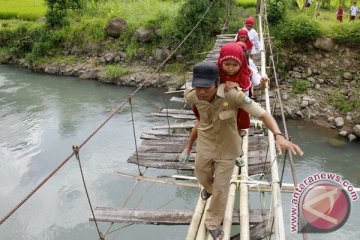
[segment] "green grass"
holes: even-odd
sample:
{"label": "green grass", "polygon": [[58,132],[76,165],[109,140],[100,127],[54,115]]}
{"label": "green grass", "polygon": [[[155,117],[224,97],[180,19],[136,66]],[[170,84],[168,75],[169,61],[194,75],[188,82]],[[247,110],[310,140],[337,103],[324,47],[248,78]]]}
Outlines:
{"label": "green grass", "polygon": [[236,5],[239,6],[246,8],[251,8],[255,7],[256,9],[257,1],[255,0],[236,0]]}
{"label": "green grass", "polygon": [[310,87],[310,83],[308,81],[304,80],[295,80],[292,84],[292,89],[294,93],[298,94],[306,92],[309,87]]}
{"label": "green grass", "polygon": [[46,5],[44,4],[44,0],[0,0],[0,19],[16,19],[23,20],[34,21],[39,18],[44,16],[46,11]]}
{"label": "green grass", "polygon": [[37,59],[32,63],[35,65],[47,64],[56,63],[76,64],[76,60],[75,56],[58,56],[54,57],[41,57]]}
{"label": "green grass", "polygon": [[117,65],[106,65],[105,68],[105,76],[110,79],[115,80],[124,75],[130,74],[131,72],[131,70],[127,68],[122,67]]}
{"label": "green grass", "polygon": [[87,9],[87,15],[97,17],[109,18],[122,16],[121,17],[127,20],[129,26],[134,26],[132,27],[137,28],[146,24],[150,21],[159,18],[159,16],[166,14],[170,18],[174,18],[176,15],[183,1],[173,1],[151,0],[109,0],[98,4],[88,4]]}

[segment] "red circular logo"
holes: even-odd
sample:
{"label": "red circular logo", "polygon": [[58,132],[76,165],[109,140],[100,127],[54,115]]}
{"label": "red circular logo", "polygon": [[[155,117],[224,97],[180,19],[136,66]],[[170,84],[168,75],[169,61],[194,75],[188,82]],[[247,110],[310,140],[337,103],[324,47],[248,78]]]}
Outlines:
{"label": "red circular logo", "polygon": [[319,183],[309,187],[302,197],[301,206],[302,214],[307,226],[311,226],[320,232],[328,232],[333,231],[341,227],[346,221],[349,215],[350,211],[350,199],[345,190],[338,186],[334,184],[328,183]]}

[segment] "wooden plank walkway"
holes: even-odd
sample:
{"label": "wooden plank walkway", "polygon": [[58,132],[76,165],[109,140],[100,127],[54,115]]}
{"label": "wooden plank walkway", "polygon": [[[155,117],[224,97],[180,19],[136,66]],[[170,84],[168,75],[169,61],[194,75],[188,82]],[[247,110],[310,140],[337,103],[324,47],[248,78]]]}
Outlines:
{"label": "wooden plank walkway", "polygon": [[[134,152],[128,159],[128,163],[138,164],[141,166],[154,168],[184,170],[194,170],[194,163],[196,151],[196,143],[194,146],[190,155],[188,164],[184,165],[179,163],[178,158],[185,147],[187,143],[188,137],[182,136],[173,136],[170,134],[162,134],[160,135],[147,133],[145,137],[148,139],[142,139],[142,142],[138,148],[138,153]],[[268,141],[261,131],[253,131],[252,129],[250,134],[253,135],[249,142],[249,151],[248,155],[249,163],[249,175],[259,174],[269,169],[270,161],[266,157],[267,150],[266,148]]]}

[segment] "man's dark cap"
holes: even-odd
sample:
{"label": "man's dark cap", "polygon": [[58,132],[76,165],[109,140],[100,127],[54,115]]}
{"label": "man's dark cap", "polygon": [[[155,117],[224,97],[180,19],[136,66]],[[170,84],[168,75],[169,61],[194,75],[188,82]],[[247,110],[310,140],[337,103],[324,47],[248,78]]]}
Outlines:
{"label": "man's dark cap", "polygon": [[203,62],[196,64],[193,69],[193,72],[192,87],[210,87],[215,84],[215,83],[219,77],[219,72],[218,67],[215,63],[208,61],[203,61]]}

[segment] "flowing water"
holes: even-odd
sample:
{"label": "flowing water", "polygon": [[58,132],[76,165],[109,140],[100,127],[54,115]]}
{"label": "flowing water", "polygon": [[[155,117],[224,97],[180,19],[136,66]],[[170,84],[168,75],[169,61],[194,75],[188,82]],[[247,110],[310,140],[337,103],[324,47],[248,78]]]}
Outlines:
{"label": "flowing water", "polygon": [[[0,217],[3,217],[72,152],[71,145],[79,145],[110,115],[109,111],[124,101],[135,88],[119,87],[99,84],[95,81],[83,81],[72,78],[35,74],[26,70],[0,65]],[[127,207],[136,207],[142,209],[194,209],[198,195],[198,189],[140,182],[129,199],[127,198],[135,180],[116,175],[117,171],[138,174],[138,167],[125,161],[134,152],[135,148],[131,109],[127,104],[123,111],[108,122],[80,151],[80,157],[88,190],[93,206],[122,207],[125,202]],[[79,240],[98,239],[96,227],[93,222],[87,221],[91,214],[84,189],[77,160],[73,158],[69,161],[6,221],[0,227],[0,239],[13,240],[65,240]],[[311,174],[322,171],[339,173],[356,186],[360,186],[360,153],[359,142],[336,148],[330,146],[326,141],[335,136],[333,131],[300,122],[289,122],[289,131],[294,140],[305,150],[305,157],[294,158],[299,181]],[[178,103],[170,103],[163,89],[147,89],[142,91],[132,100],[136,134],[138,145],[141,132],[148,130],[160,120],[149,115],[156,109],[171,104],[180,107]],[[109,239],[184,239],[187,231],[187,226],[115,225],[114,230]],[[360,239],[360,213],[359,202],[353,202],[350,217],[341,229],[333,233],[309,235],[309,239]],[[301,235],[290,233],[289,221],[291,194],[283,194],[285,226],[289,239],[301,239]],[[147,175],[170,175],[177,172],[171,170],[148,169]],[[291,182],[291,177],[287,165],[284,181]],[[100,222],[99,227],[103,232],[109,225]]]}

